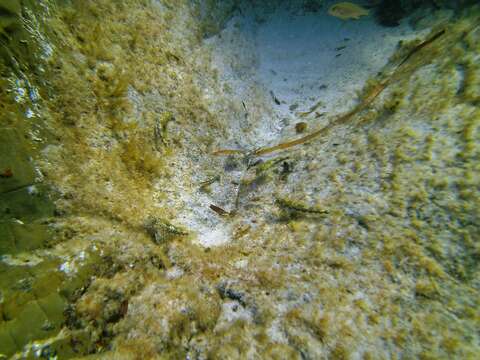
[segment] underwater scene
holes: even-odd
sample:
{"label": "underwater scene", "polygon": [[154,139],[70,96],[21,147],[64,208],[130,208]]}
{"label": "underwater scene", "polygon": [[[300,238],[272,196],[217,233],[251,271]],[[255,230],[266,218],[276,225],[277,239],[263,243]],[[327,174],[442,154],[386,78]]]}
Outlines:
{"label": "underwater scene", "polygon": [[300,359],[480,359],[480,2],[472,0],[11,0],[0,0],[0,359]]}

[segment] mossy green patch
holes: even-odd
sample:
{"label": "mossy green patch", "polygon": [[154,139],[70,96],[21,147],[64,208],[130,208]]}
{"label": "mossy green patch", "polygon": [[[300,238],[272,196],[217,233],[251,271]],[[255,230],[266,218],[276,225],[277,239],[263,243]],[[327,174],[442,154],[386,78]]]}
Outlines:
{"label": "mossy green patch", "polygon": [[45,247],[53,236],[52,232],[49,230],[48,225],[42,224],[20,224],[13,221],[10,225],[12,234],[13,234],[15,245],[15,250],[13,253],[33,250],[37,249],[41,249]]}
{"label": "mossy green patch", "polygon": [[48,191],[46,186],[40,185],[32,185],[4,193],[0,195],[0,220],[17,219],[23,222],[30,222],[42,219],[46,219],[54,215],[54,206],[52,201],[50,200]]}
{"label": "mossy green patch", "polygon": [[0,194],[34,184],[36,175],[33,164],[31,160],[32,151],[28,146],[20,131],[12,127],[13,128],[0,128]]}

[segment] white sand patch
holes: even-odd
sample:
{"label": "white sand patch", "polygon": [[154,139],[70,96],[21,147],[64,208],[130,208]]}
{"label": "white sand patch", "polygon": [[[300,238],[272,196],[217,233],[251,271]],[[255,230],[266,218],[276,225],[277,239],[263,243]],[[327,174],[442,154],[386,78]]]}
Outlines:
{"label": "white sand patch", "polygon": [[213,229],[209,229],[205,228],[205,231],[201,231],[198,235],[197,239],[198,243],[205,247],[209,247],[222,245],[226,243],[230,240],[230,233],[226,227],[219,225]]}

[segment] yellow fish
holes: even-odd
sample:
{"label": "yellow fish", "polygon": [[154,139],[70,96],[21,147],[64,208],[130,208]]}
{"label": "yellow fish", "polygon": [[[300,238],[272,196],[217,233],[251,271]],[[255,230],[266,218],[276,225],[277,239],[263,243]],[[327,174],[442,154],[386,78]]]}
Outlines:
{"label": "yellow fish", "polygon": [[369,11],[358,5],[348,2],[341,2],[333,5],[328,9],[328,14],[339,18],[343,20],[354,19],[358,19],[362,16],[365,16],[369,15]]}

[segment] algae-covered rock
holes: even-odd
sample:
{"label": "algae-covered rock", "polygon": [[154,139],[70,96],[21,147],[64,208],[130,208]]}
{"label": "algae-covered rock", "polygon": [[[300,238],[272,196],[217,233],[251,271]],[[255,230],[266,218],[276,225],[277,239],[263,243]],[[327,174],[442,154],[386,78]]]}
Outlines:
{"label": "algae-covered rock", "polygon": [[36,176],[33,164],[31,160],[32,155],[28,147],[27,143],[18,129],[10,128],[0,129],[0,194],[34,184]]}
{"label": "algae-covered rock", "polygon": [[17,252],[29,251],[43,248],[46,246],[53,236],[51,231],[48,227],[48,225],[42,224],[20,224],[16,222],[13,222],[9,224],[10,226],[10,230],[14,238],[15,246],[15,250],[9,253],[14,254]]}
{"label": "algae-covered rock", "polygon": [[0,208],[0,220],[17,219],[23,222],[31,222],[42,219],[48,219],[54,215],[54,206],[47,188],[46,186],[38,185],[33,185],[0,194],[1,203]]}

